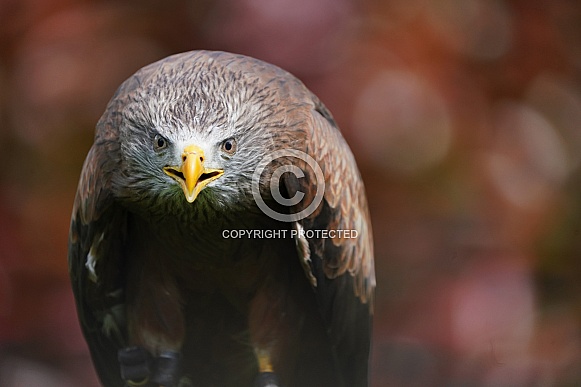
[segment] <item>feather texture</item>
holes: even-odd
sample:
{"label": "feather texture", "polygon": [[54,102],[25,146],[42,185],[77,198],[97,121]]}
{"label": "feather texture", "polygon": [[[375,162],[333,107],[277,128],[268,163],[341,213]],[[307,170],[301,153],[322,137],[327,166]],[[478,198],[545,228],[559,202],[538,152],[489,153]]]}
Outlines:
{"label": "feather texture", "polygon": [[[375,283],[372,234],[363,184],[354,159],[328,110],[299,80],[279,68],[248,57],[219,52],[196,51],[172,56],[143,68],[119,87],[98,124],[94,143],[84,164],[73,209],[69,239],[69,268],[81,325],[102,383],[107,386],[122,386],[116,351],[127,346],[141,345],[154,355],[167,350],[182,352],[185,371],[199,385],[250,385],[257,372],[256,346],[271,352],[275,370],[285,386],[367,386],[370,327]],[[167,166],[179,165],[184,147],[194,143],[204,151],[204,166],[225,171],[222,176],[207,185],[192,204],[187,202],[177,182],[162,171]],[[257,190],[267,205],[283,213],[298,213],[306,208],[324,184],[321,203],[306,216],[289,223],[268,216],[257,203],[252,190]],[[322,170],[323,185],[307,161],[286,155],[267,165],[257,185],[252,176],[265,155],[284,150],[300,151],[312,158]],[[278,176],[282,191],[289,197],[300,192],[305,200],[287,207],[276,202],[270,180]],[[225,237],[224,231],[277,232],[274,238]],[[280,166],[298,167],[303,177],[275,173]],[[227,138],[236,141],[236,152],[227,153],[221,146]],[[164,146],[157,149],[153,141],[162,137]]]}

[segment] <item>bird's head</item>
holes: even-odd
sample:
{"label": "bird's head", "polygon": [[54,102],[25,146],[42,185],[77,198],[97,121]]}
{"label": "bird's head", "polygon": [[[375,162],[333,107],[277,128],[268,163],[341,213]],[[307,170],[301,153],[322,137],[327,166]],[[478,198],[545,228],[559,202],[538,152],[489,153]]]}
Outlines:
{"label": "bird's head", "polygon": [[166,213],[173,208],[181,212],[186,208],[226,207],[230,209],[249,208],[248,204],[253,201],[251,184],[254,171],[264,155],[282,146],[289,146],[289,142],[277,138],[284,133],[280,128],[289,126],[289,109],[294,108],[281,103],[280,88],[271,81],[261,79],[248,69],[232,68],[211,57],[201,55],[183,66],[164,66],[163,62],[148,66],[126,81],[118,94],[124,96],[116,101],[121,114],[117,119],[120,160],[114,183],[118,196],[142,211],[159,211]]}

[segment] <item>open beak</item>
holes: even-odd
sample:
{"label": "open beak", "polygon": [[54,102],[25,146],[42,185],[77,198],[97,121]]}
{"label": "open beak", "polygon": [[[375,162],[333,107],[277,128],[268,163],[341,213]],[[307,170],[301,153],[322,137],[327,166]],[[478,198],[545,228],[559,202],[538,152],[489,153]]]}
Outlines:
{"label": "open beak", "polygon": [[201,148],[195,145],[190,145],[185,147],[182,156],[182,164],[179,166],[172,166],[164,167],[163,170],[166,174],[175,179],[180,185],[185,195],[186,199],[189,203],[193,202],[204,187],[212,181],[220,177],[225,172],[220,169],[210,169],[204,167],[204,154]]}

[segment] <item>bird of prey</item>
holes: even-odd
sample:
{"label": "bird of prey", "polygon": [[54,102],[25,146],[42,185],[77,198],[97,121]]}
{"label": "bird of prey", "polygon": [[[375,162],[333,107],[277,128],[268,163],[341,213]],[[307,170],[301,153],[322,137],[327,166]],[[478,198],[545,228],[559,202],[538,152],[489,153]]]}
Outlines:
{"label": "bird of prey", "polygon": [[126,80],[115,93],[97,125],[94,142],[82,170],[73,209],[69,239],[69,269],[80,323],[100,380],[104,386],[334,386],[352,387],[368,385],[368,362],[375,281],[371,227],[363,184],[355,160],[329,111],[297,78],[277,67],[249,57],[221,52],[195,51],[174,55],[145,67]]}

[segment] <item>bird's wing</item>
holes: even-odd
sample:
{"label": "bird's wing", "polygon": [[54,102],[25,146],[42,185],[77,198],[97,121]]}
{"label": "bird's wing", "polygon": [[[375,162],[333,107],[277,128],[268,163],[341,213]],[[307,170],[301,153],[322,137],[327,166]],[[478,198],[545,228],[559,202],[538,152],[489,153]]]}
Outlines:
{"label": "bird's wing", "polygon": [[124,386],[119,374],[119,367],[116,361],[118,349],[124,345],[125,338],[123,279],[123,243],[125,230],[126,216],[122,208],[115,203],[111,190],[111,175],[118,165],[119,143],[117,130],[119,117],[116,97],[125,90],[126,85],[120,88],[98,124],[94,144],[90,150],[83,166],[73,209],[69,237],[69,251],[68,255],[69,271],[77,305],[78,316],[96,368],[104,385],[109,386]]}
{"label": "bird's wing", "polygon": [[[373,311],[373,298],[375,283],[372,237],[370,219],[363,184],[352,153],[340,133],[330,113],[315,95],[310,95],[312,109],[304,127],[306,140],[306,153],[314,159],[321,168],[324,179],[324,195],[321,203],[313,213],[293,224],[296,234],[304,237],[295,238],[298,252],[307,276],[314,288],[322,315],[326,322],[331,339],[336,347],[340,367],[347,372],[345,385],[363,385],[367,377],[367,359],[369,351],[370,317]],[[282,180],[291,198],[298,191],[304,193],[304,199],[292,209],[293,213],[299,212],[315,198],[317,189],[323,189],[312,168],[303,164],[301,169],[306,173],[304,178],[292,178],[293,174],[284,174]]]}

